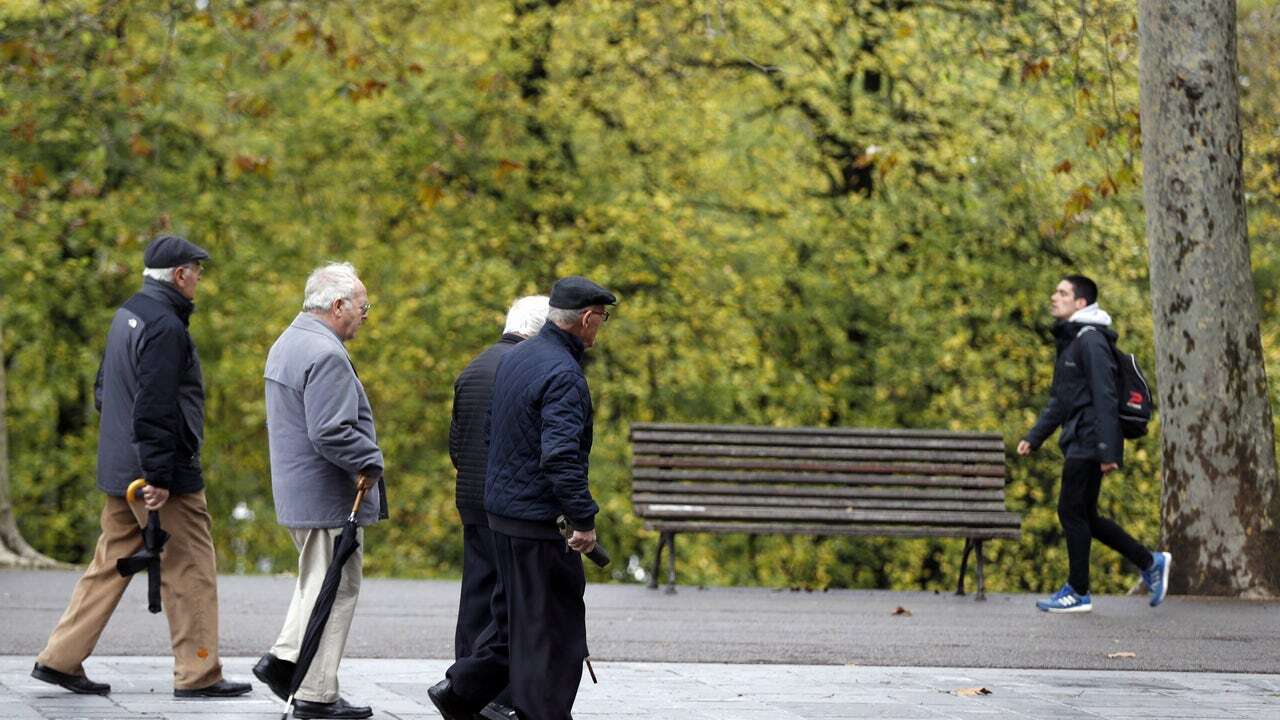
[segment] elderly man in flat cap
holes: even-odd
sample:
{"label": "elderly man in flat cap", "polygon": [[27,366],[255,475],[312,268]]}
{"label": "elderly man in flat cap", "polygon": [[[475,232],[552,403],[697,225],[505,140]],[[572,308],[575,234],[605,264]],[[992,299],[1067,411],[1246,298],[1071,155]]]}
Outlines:
{"label": "elderly man in flat cap", "polygon": [[[595,547],[594,519],[598,509],[588,486],[588,460],[592,443],[593,406],[581,361],[586,350],[595,345],[600,328],[610,318],[606,306],[616,303],[615,295],[584,277],[573,276],[559,280],[552,289],[547,322],[537,335],[508,351],[497,368],[491,404],[490,440],[485,487],[485,507],[493,540],[501,592],[494,592],[494,623],[481,635],[475,651],[449,668],[445,679],[428,690],[428,695],[446,720],[471,720],[509,681],[512,703],[521,720],[569,720],[588,652],[585,629],[585,575],[578,553],[587,553]],[[556,518],[563,515],[575,530],[567,543],[557,529]]]}
{"label": "elderly man in flat cap", "polygon": [[[539,332],[547,319],[549,298],[544,295],[522,297],[514,302],[508,312],[502,336],[473,359],[455,379],[449,439],[450,458],[456,470],[456,502],[463,529],[463,562],[458,615],[455,636],[455,660],[471,655],[482,633],[493,622],[492,601],[497,584],[497,567],[487,515],[484,509],[484,493],[489,444],[489,413],[496,370],[502,358],[519,344]],[[509,693],[503,691],[485,711],[488,717],[511,718]]]}
{"label": "elderly man in flat cap", "polygon": [[[162,526],[170,535],[161,555],[162,604],[168,618],[174,659],[174,696],[182,698],[230,697],[250,692],[250,684],[224,680],[218,649],[218,609],[215,554],[200,462],[204,417],[204,394],[200,362],[187,328],[207,252],[182,238],[168,235],[155,238],[144,251],[143,288],[115,312],[95,387],[95,401],[100,414],[97,485],[106,495],[94,557],[76,586],[69,605],[35,663],[32,677],[83,694],[109,694],[109,685],[88,680],[82,664],[91,653],[131,579],[118,574],[115,562],[142,549],[147,510],[158,510]],[[142,493],[145,507],[124,500],[128,485],[140,476],[148,482]]]}

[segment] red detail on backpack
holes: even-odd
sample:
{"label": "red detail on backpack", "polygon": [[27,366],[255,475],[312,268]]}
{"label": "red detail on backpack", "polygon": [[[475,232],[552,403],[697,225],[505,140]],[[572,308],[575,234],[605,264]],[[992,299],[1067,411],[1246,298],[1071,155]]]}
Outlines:
{"label": "red detail on backpack", "polygon": [[1128,404],[1136,406],[1141,406],[1144,400],[1144,399],[1141,393],[1136,391],[1131,391],[1129,397]]}

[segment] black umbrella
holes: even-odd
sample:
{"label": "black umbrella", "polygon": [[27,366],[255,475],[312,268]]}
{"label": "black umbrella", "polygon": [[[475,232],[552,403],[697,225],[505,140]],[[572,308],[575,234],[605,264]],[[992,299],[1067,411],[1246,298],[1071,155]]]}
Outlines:
{"label": "black umbrella", "polygon": [[359,474],[356,496],[350,515],[341,533],[334,543],[334,556],[327,570],[321,587],[317,595],[300,648],[296,666],[289,685],[285,711],[281,720],[287,718],[293,706],[294,696],[308,672],[318,650],[325,626],[331,614],[344,566],[358,547],[356,517],[367,488],[367,479]]}
{"label": "black umbrella", "polygon": [[[144,548],[127,558],[117,559],[117,570],[122,577],[129,577],[145,569],[148,573],[148,609],[153,614],[161,612],[161,563],[160,556],[164,545],[169,537],[168,533],[161,529],[158,510],[149,510],[147,523],[143,530]],[[126,492],[126,502],[134,503],[136,491],[146,486],[145,479],[139,478],[129,485]]]}

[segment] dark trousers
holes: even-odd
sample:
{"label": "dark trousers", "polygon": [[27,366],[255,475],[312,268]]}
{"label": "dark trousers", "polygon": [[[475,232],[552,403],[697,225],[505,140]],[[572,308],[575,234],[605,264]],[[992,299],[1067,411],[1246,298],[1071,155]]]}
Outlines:
{"label": "dark trousers", "polygon": [[454,692],[478,710],[501,689],[501,680],[509,677],[512,705],[524,720],[572,720],[571,711],[581,679],[584,659],[588,656],[585,634],[585,576],[580,555],[568,550],[564,540],[540,540],[514,537],[492,531],[505,612],[493,603],[495,621],[481,633],[474,653],[455,662],[446,673]]}
{"label": "dark trousers", "polygon": [[1111,520],[1098,515],[1097,506],[1103,474],[1098,460],[1067,459],[1064,463],[1058,507],[1058,514],[1066,539],[1069,561],[1068,582],[1078,594],[1087,594],[1090,588],[1089,571],[1091,541],[1095,538],[1118,552],[1141,569],[1148,569],[1152,560],[1151,552]]}
{"label": "dark trousers", "polygon": [[[494,621],[495,594],[497,595],[496,606],[505,612],[505,600],[499,580],[492,533],[487,526],[467,523],[463,525],[463,567],[457,624],[455,634],[455,660],[470,656],[478,649],[481,636]],[[505,686],[493,701],[510,706],[512,697]]]}

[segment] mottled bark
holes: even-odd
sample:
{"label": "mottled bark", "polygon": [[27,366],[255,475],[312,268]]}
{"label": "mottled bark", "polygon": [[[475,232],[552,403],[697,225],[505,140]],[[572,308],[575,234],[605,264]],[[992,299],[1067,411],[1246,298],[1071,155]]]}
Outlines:
{"label": "mottled bark", "polygon": [[34,550],[22,537],[15,520],[11,501],[8,456],[7,407],[7,380],[3,342],[2,324],[0,327],[0,567],[56,567],[62,565]]}
{"label": "mottled bark", "polygon": [[1237,83],[1235,0],[1141,0],[1139,7],[1141,113],[1145,204],[1149,247],[1163,463],[1162,530],[1164,545],[1173,555],[1172,592],[1261,598],[1280,594],[1280,496],[1275,459],[1274,432],[1260,338],[1257,302],[1252,282],[1242,189],[1242,146]]}

